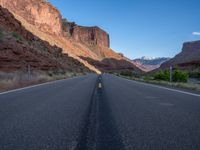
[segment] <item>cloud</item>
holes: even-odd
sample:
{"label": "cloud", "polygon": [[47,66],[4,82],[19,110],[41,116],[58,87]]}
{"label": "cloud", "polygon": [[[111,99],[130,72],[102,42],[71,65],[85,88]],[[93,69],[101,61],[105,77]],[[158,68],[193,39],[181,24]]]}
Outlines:
{"label": "cloud", "polygon": [[200,32],[194,32],[191,34],[195,35],[200,36]]}

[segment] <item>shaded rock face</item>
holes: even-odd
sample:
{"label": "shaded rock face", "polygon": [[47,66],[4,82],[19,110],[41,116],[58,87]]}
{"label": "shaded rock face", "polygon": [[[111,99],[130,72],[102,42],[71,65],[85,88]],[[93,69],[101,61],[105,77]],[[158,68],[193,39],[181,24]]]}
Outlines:
{"label": "shaded rock face", "polygon": [[54,7],[48,3],[43,0],[0,0],[0,4],[4,7],[8,9],[14,13],[22,17],[28,22],[31,24],[35,25],[36,27],[42,31],[50,34],[61,35],[62,33],[62,23],[61,16],[58,10]]}
{"label": "shaded rock face", "polygon": [[84,57],[81,58],[85,59],[89,63],[93,65],[103,72],[113,72],[120,73],[122,71],[132,71],[136,73],[143,73],[143,71],[138,68],[132,63],[126,60],[122,59],[120,60],[112,58],[106,58],[101,61],[94,60],[90,58]]}
{"label": "shaded rock face", "polygon": [[177,55],[173,58],[166,62],[161,65],[161,68],[166,68],[172,66],[181,66],[179,67],[190,69],[190,67],[195,66],[199,68],[200,68],[200,66],[198,66],[198,65],[200,61],[200,41],[195,41],[193,42],[187,42],[183,44],[182,52]]}

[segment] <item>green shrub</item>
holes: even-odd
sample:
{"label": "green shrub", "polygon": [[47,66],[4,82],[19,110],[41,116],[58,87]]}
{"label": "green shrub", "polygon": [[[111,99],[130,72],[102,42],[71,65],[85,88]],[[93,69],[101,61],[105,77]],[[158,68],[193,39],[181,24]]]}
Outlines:
{"label": "green shrub", "polygon": [[164,71],[160,71],[156,73],[155,72],[154,79],[157,80],[170,81],[170,72],[166,70]]}
{"label": "green shrub", "polygon": [[133,76],[133,72],[131,71],[123,71],[120,73],[121,74],[119,75],[126,76],[132,77]]}
{"label": "green shrub", "polygon": [[[172,78],[173,82],[187,82],[189,77],[189,75],[186,71],[182,71],[177,69],[175,70],[174,70],[172,74]],[[170,72],[167,70],[163,71],[162,71],[155,73],[154,78],[155,80],[170,81]]]}
{"label": "green shrub", "polygon": [[150,76],[145,76],[144,75],[143,80],[148,81],[153,79],[155,79]]}
{"label": "green shrub", "polygon": [[18,33],[14,32],[12,32],[12,36],[18,41],[22,41],[23,39]]}
{"label": "green shrub", "polygon": [[174,70],[173,73],[173,74],[172,78],[174,82],[182,82],[186,83],[188,80],[189,74],[185,71],[178,70]]}

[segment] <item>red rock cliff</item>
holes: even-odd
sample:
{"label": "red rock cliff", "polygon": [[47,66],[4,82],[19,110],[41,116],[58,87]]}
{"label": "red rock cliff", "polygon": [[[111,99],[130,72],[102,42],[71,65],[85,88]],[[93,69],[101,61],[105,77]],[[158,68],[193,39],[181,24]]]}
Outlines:
{"label": "red rock cliff", "polygon": [[87,45],[88,46],[96,46],[105,47],[109,48],[110,46],[110,41],[108,33],[107,33],[103,30],[96,26],[92,27],[88,27],[76,25],[74,22],[69,22],[65,19],[63,19],[63,27],[64,35],[66,35],[68,37],[72,37],[75,41],[80,42]]}
{"label": "red rock cliff", "polygon": [[54,35],[63,35],[66,31],[68,36],[71,35],[77,42],[81,42],[87,45],[88,46],[93,46],[95,45],[100,46],[109,47],[109,36],[106,32],[101,29],[97,27],[87,27],[77,26],[76,24],[65,22],[67,23],[62,22],[62,16],[61,16],[59,11],[49,3],[43,0],[0,0],[0,4],[5,7],[7,8],[14,13],[22,17],[29,23],[36,26],[41,31]]}
{"label": "red rock cliff", "polygon": [[89,46],[95,46],[95,45],[103,47],[110,47],[110,44],[109,35],[104,31],[98,27],[89,27],[75,26],[73,32],[72,31],[72,36],[76,41],[81,42],[88,45]]}
{"label": "red rock cliff", "polygon": [[187,42],[183,44],[183,46],[182,51],[173,58],[166,62],[161,65],[161,68],[169,68],[169,66],[182,66],[186,68],[188,67],[186,66],[190,67],[193,66],[191,65],[196,66],[196,70],[198,67],[200,70],[200,41],[194,41],[192,42]]}
{"label": "red rock cliff", "polygon": [[22,17],[29,23],[33,25],[42,31],[46,33],[60,35],[62,34],[62,22],[60,12],[54,7],[49,3],[43,0],[0,0],[0,4],[4,7],[8,9],[12,12]]}
{"label": "red rock cliff", "polygon": [[92,65],[83,59],[81,59],[82,55],[84,57],[91,58],[95,60],[101,60],[105,58],[113,58],[118,60],[123,59],[127,60],[127,59],[110,49],[110,44],[109,35],[104,31],[98,27],[86,27],[80,26],[62,19],[60,12],[53,6],[45,0],[0,0],[0,5],[9,10],[14,15],[16,19],[20,21],[25,28],[32,33],[43,40],[48,42],[52,45],[56,45],[63,49],[64,53],[66,53],[70,56],[76,59],[92,70],[96,72],[101,72]]}
{"label": "red rock cliff", "polygon": [[48,71],[52,70],[56,71],[61,70],[71,72],[90,72],[83,64],[76,60],[70,57],[66,54],[64,54],[62,49],[56,46],[52,46],[47,42],[42,40],[31,33],[25,29],[19,21],[15,19],[15,18],[7,9],[0,7],[0,71],[23,71],[27,66],[29,64],[33,70],[41,70]]}

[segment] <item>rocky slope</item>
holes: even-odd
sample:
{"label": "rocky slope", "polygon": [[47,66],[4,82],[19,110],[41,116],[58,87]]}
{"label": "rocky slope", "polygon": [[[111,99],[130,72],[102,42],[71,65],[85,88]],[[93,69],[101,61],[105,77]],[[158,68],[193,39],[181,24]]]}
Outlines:
{"label": "rocky slope", "polygon": [[102,72],[113,73],[121,73],[123,71],[130,71],[130,70],[135,73],[138,74],[143,73],[143,71],[131,63],[131,62],[124,59],[119,60],[112,58],[106,58],[100,61],[97,61],[90,58],[82,57],[82,59],[86,60],[86,61],[95,66]]}
{"label": "rocky slope", "polygon": [[[106,32],[101,29],[97,27],[84,27],[76,24],[72,22],[69,22],[65,19],[63,19],[59,11],[49,3],[44,0],[0,0],[0,4],[14,14],[15,18],[20,21],[25,28],[35,35],[39,37],[43,40],[48,42],[52,45],[56,45],[64,50],[63,52],[76,59],[82,63],[90,69],[96,72],[100,72],[97,67],[90,63],[81,57],[88,57],[96,61],[101,61],[106,58],[110,58],[118,60],[123,60],[130,61],[119,54],[114,52],[110,47],[110,43],[109,36]],[[124,64],[124,68],[127,68],[126,64]]]}
{"label": "rocky slope", "polygon": [[182,52],[181,52],[173,58],[166,62],[161,65],[161,69],[169,68],[171,66],[178,67],[182,69],[192,70],[200,70],[200,41],[195,41],[191,42],[187,42],[183,44]]}
{"label": "rocky slope", "polygon": [[161,64],[169,60],[171,58],[160,57],[162,58],[153,58],[144,57],[136,59],[133,60],[134,64],[135,64],[140,68],[146,72],[152,71],[153,70],[159,68]]}
{"label": "rocky slope", "polygon": [[30,66],[32,70],[54,71],[58,71],[77,72],[75,73],[82,72],[89,72],[91,71],[78,61],[70,57],[66,54],[62,54],[62,49],[56,46],[51,46],[49,43],[42,40],[25,29],[19,21],[15,19],[13,15],[6,9],[5,9],[0,6],[0,71],[10,72],[17,71],[21,71],[26,70],[28,65]]}

